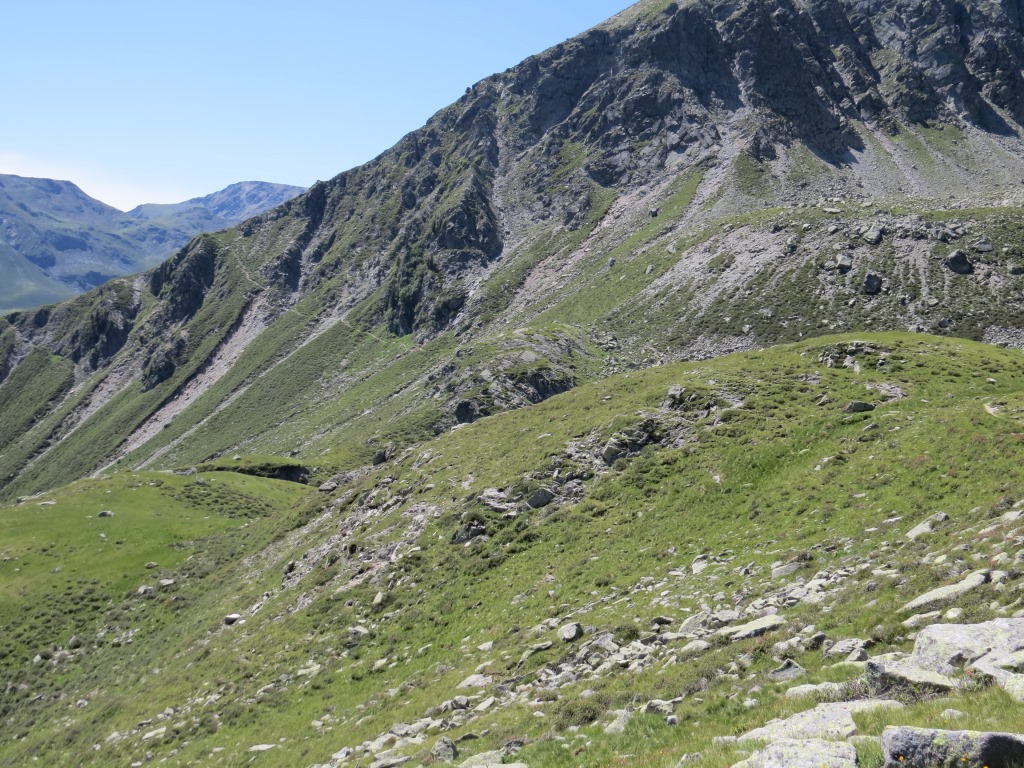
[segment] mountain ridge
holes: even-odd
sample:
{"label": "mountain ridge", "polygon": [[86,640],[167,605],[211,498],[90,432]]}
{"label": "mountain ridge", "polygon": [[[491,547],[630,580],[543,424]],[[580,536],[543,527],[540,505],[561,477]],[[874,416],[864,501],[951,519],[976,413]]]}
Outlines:
{"label": "mountain ridge", "polygon": [[[0,297],[0,308],[7,310],[52,303],[97,286],[109,279],[153,266],[200,232],[224,229],[299,193],[303,188],[259,182],[242,182],[210,195],[172,205],[143,205],[125,213],[90,197],[71,182],[0,174],[0,231],[8,258],[22,276],[18,284],[9,283]],[[32,267],[44,272],[39,276]]]}

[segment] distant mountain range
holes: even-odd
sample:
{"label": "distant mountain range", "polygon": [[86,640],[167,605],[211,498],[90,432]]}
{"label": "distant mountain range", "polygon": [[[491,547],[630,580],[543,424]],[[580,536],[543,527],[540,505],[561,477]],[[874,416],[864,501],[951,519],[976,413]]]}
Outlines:
{"label": "distant mountain range", "polygon": [[227,228],[274,207],[305,191],[300,187],[262,182],[239,182],[215,193],[174,204],[145,204],[125,213],[92,198],[71,182],[0,174],[0,311],[32,307],[67,299],[116,277],[149,268],[159,263],[197,234]]}

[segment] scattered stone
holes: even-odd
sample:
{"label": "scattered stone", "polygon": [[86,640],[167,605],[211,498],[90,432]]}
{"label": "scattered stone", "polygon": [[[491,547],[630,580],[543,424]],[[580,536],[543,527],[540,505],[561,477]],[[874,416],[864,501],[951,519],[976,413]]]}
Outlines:
{"label": "scattered stone", "polygon": [[982,239],[975,243],[974,250],[979,253],[989,253],[993,251],[994,247],[991,242],[985,239]]}
{"label": "scattered stone", "polygon": [[435,761],[444,762],[453,762],[458,756],[458,750],[456,744],[448,737],[442,736],[437,741],[430,751],[431,756]]}
{"label": "scattered stone", "polygon": [[1019,674],[1023,662],[1021,650],[1024,646],[1024,618],[1012,619],[999,619],[975,625],[932,624],[919,632],[909,663],[944,676],[952,675],[957,669],[963,667],[975,676],[992,680],[1018,701],[1024,701],[1024,674]]}
{"label": "scattered stone", "polygon": [[235,624],[242,619],[241,614],[235,613],[225,615],[224,620],[224,624],[230,626]]}
{"label": "scattered stone", "polygon": [[949,520],[949,515],[944,512],[938,512],[913,528],[905,534],[906,538],[912,541],[922,535],[932,533],[935,525]]}
{"label": "scattered stone", "polygon": [[573,642],[583,637],[584,630],[581,624],[577,622],[564,625],[560,628],[557,633],[558,638],[564,642]]}
{"label": "scattered stone", "polygon": [[966,253],[959,249],[955,249],[947,258],[944,263],[949,270],[957,274],[968,275],[974,273],[974,268]]}
{"label": "scattered stone", "polygon": [[866,648],[868,644],[867,640],[856,638],[847,638],[838,641],[829,646],[825,653],[826,656],[833,657],[842,656],[847,657],[852,653],[858,650]]}
{"label": "scattered stone", "polygon": [[937,694],[948,694],[955,690],[956,684],[947,677],[936,672],[920,668],[909,662],[870,660],[866,666],[866,678],[869,689],[873,695],[881,695],[896,692],[906,692],[914,695]]}
{"label": "scattered stone", "polygon": [[678,658],[686,658],[694,657],[704,653],[712,647],[710,643],[698,639],[688,643],[679,650]]}
{"label": "scattered stone", "polygon": [[383,756],[370,763],[369,768],[394,768],[411,760],[411,758],[406,756]]}
{"label": "scattered stone", "polygon": [[679,700],[665,700],[655,699],[648,702],[643,706],[642,711],[645,714],[657,714],[668,717],[674,715],[676,706]]}
{"label": "scattered stone", "polygon": [[873,225],[862,235],[862,239],[869,244],[873,245],[877,245],[881,243],[884,235],[883,228],[877,225]]}
{"label": "scattered stone", "polygon": [[613,721],[604,728],[604,733],[610,735],[623,734],[632,716],[632,712],[625,710],[616,710],[611,713],[614,717]]}
{"label": "scattered stone", "polygon": [[916,614],[902,622],[902,626],[911,629],[927,624],[941,617],[941,611],[933,611],[922,614]]}
{"label": "scattered stone", "polygon": [[772,569],[771,578],[776,579],[783,578],[792,574],[800,570],[803,566],[803,564],[799,562],[792,562],[777,566]]}
{"label": "scattered stone", "polygon": [[884,282],[883,278],[881,276],[874,273],[869,273],[865,276],[863,289],[864,295],[873,296],[880,294],[882,290]]}
{"label": "scattered stone", "polygon": [[460,688],[485,688],[492,684],[494,678],[481,674],[473,674],[462,681],[457,687]]}
{"label": "scattered stone", "polygon": [[277,745],[269,744],[258,744],[250,747],[248,751],[252,753],[256,753],[265,752],[275,748]]}
{"label": "scattered stone", "polygon": [[792,659],[786,659],[780,667],[768,673],[768,678],[775,682],[789,682],[805,674],[807,671]]}
{"label": "scattered stone", "polygon": [[768,615],[743,625],[723,628],[717,631],[716,635],[728,637],[734,641],[758,637],[783,626],[787,623],[785,619],[778,615]]}
{"label": "scattered stone", "polygon": [[898,709],[904,706],[899,702],[887,700],[862,700],[858,701],[819,704],[814,708],[794,715],[782,720],[774,720],[765,725],[740,736],[739,741],[762,741],[773,742],[790,739],[807,739],[844,740],[857,733],[857,727],[852,718],[852,714],[880,709]]}
{"label": "scattered stone", "polygon": [[818,684],[808,684],[796,686],[788,689],[784,695],[788,698],[798,698],[807,696],[819,699],[834,699],[842,697],[846,692],[846,685],[842,683],[829,682]]}
{"label": "scattered stone", "polygon": [[970,574],[959,583],[934,589],[916,598],[905,605],[901,610],[906,611],[917,611],[923,609],[927,610],[945,606],[983,585],[989,582],[991,575],[988,570],[980,570]]}
{"label": "scattered stone", "polygon": [[891,726],[884,729],[882,739],[886,768],[934,768],[938,766],[985,766],[989,768],[1010,768],[1024,764],[1024,736],[1013,734],[939,730],[900,726]]}
{"label": "scattered stone", "polygon": [[870,412],[876,409],[873,404],[863,401],[853,400],[844,409],[844,413],[859,413]]}
{"label": "scattered stone", "polygon": [[733,768],[853,768],[857,765],[857,751],[851,744],[817,739],[787,739],[777,741],[746,759],[733,764]]}

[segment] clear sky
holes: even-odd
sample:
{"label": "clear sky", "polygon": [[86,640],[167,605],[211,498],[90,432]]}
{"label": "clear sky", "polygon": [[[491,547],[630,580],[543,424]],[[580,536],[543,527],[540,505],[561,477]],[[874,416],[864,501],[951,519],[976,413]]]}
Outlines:
{"label": "clear sky", "polygon": [[307,186],[371,159],[461,95],[467,86],[587,29],[629,6],[632,0],[382,0],[363,2],[352,0],[49,0],[5,4],[0,66],[5,74],[0,91],[0,173],[69,179],[98,199],[124,210],[142,202],[175,202],[214,191],[239,180],[262,180]]}

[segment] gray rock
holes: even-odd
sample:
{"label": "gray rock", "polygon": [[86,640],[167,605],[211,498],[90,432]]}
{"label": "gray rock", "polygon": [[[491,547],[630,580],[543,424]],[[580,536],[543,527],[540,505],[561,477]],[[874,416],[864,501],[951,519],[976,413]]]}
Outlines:
{"label": "gray rock", "polygon": [[838,270],[841,274],[845,274],[851,270],[853,266],[853,261],[851,257],[845,254],[839,256],[836,263]]}
{"label": "gray rock", "polygon": [[797,562],[783,564],[772,569],[771,577],[774,579],[782,578],[790,575],[800,570],[804,564]]}
{"label": "gray rock", "polygon": [[836,699],[841,697],[847,692],[846,683],[826,682],[819,684],[808,684],[796,686],[788,689],[784,695],[788,698],[798,698],[807,696],[816,698],[820,700],[825,699]]}
{"label": "gray rock", "polygon": [[784,618],[778,615],[769,615],[745,624],[733,627],[727,627],[717,631],[715,635],[727,637],[734,641],[757,637],[784,626],[787,622]]}
{"label": "gray rock", "polygon": [[224,620],[224,624],[230,626],[238,622],[242,617],[240,614],[236,613],[225,615]]}
{"label": "gray rock", "polygon": [[889,726],[883,732],[882,739],[885,758],[884,768],[949,768],[965,766],[995,768],[1013,768],[1024,764],[1024,736],[1005,733],[990,733],[971,731],[948,731],[899,726]]}
{"label": "gray rock", "polygon": [[952,675],[958,668],[964,668],[977,676],[990,679],[1003,688],[1018,701],[1024,701],[1024,675],[1017,673],[1024,665],[1024,618],[1000,619],[973,625],[937,624],[926,627],[919,632],[909,662],[920,668],[942,675]]}
{"label": "gray rock", "polygon": [[[383,756],[371,762],[369,768],[394,768],[405,763],[410,761],[411,757],[401,756]],[[274,745],[266,745],[270,747]]]}
{"label": "gray rock", "polygon": [[979,253],[989,253],[993,251],[994,247],[990,241],[983,239],[975,243],[974,250]]}
{"label": "gray rock", "polygon": [[642,710],[644,714],[658,714],[666,717],[674,715],[677,702],[657,699],[646,702]]}
{"label": "gray rock", "polygon": [[852,653],[858,650],[866,648],[869,641],[857,638],[847,638],[834,642],[825,652],[825,656],[835,657],[840,656],[847,657]]}
{"label": "gray rock", "polygon": [[866,678],[869,689],[873,695],[890,694],[894,692],[907,692],[915,695],[928,694],[947,694],[955,690],[956,684],[947,677],[936,672],[918,667],[909,662],[869,660],[866,666]]}
{"label": "gray rock", "polygon": [[583,637],[584,630],[581,624],[577,622],[573,622],[565,625],[560,628],[557,633],[558,638],[564,642],[573,642]]}
{"label": "gray rock", "polygon": [[698,639],[688,643],[679,650],[679,657],[683,658],[696,657],[706,652],[712,647],[710,643]]}
{"label": "gray rock", "polygon": [[844,413],[860,413],[869,412],[875,410],[875,406],[873,404],[863,401],[853,400],[844,409]]}
{"label": "gray rock", "polygon": [[545,487],[541,487],[530,493],[526,500],[529,507],[533,509],[537,509],[545,507],[553,501],[555,497],[555,493],[549,488]]}
{"label": "gray rock", "polygon": [[884,282],[882,277],[874,273],[869,273],[865,276],[863,290],[864,294],[871,296],[878,295],[882,290]]}
{"label": "gray rock", "polygon": [[768,678],[775,682],[788,682],[806,674],[806,670],[792,659],[786,659],[780,667],[768,673]]}
{"label": "gray rock", "polygon": [[460,768],[496,768],[500,767],[505,768],[528,768],[525,763],[503,763],[504,753],[501,749],[487,752],[480,753],[469,758],[460,764]]}
{"label": "gray rock", "polygon": [[733,768],[854,768],[857,764],[857,752],[853,746],[846,743],[814,739],[788,740],[779,740],[744,760],[733,764]]}
{"label": "gray rock", "polygon": [[896,701],[880,700],[863,700],[859,701],[819,704],[814,708],[794,715],[782,720],[774,720],[739,737],[740,741],[763,741],[772,742],[789,739],[823,739],[831,741],[844,740],[857,733],[857,727],[852,718],[852,714],[880,709],[900,709],[903,705]]}
{"label": "gray rock", "polygon": [[944,263],[949,270],[957,274],[968,275],[974,273],[974,268],[966,253],[958,248],[952,252],[947,258]]}
{"label": "gray rock", "polygon": [[927,624],[937,619],[942,615],[940,611],[936,610],[920,614],[915,614],[902,622],[902,626],[911,629]]}
{"label": "gray rock", "polygon": [[611,713],[614,717],[613,721],[603,729],[605,734],[612,735],[620,734],[624,733],[627,726],[632,716],[632,712],[625,710],[616,710]]}
{"label": "gray rock", "polygon": [[933,532],[935,525],[949,520],[949,516],[944,512],[938,512],[910,530],[905,535],[907,539],[914,540],[918,537]]}
{"label": "gray rock", "polygon": [[462,681],[457,687],[460,688],[485,688],[490,685],[493,681],[492,677],[480,674],[473,674]]}
{"label": "gray rock", "polygon": [[439,738],[430,752],[432,758],[437,761],[446,762],[453,762],[458,756],[458,750],[456,745],[452,740],[443,736]]}
{"label": "gray rock", "polygon": [[873,225],[862,235],[862,239],[869,244],[873,245],[877,245],[881,243],[884,235],[883,228],[877,225]]}
{"label": "gray rock", "polygon": [[990,573],[987,569],[971,573],[959,583],[934,589],[916,598],[905,605],[901,610],[909,612],[914,611],[929,610],[946,606],[972,591],[985,584],[990,580]]}

